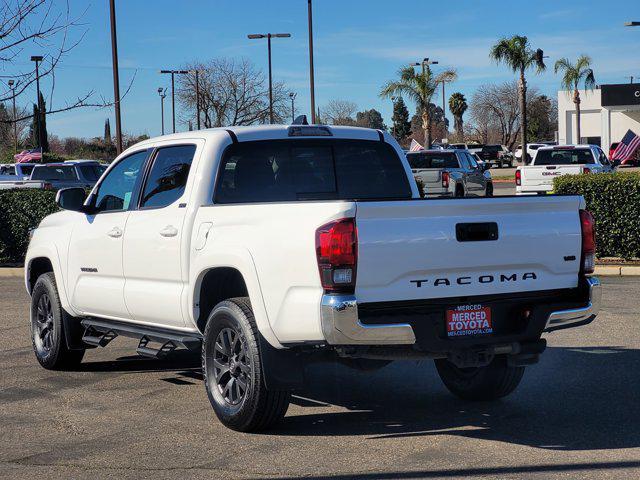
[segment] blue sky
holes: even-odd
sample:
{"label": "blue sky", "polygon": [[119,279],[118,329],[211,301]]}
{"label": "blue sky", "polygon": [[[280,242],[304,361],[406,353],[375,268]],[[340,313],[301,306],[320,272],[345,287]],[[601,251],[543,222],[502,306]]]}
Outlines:
{"label": "blue sky", "polygon": [[[549,66],[562,55],[573,58],[582,53],[591,54],[598,83],[624,83],[631,74],[640,80],[640,28],[623,27],[625,21],[640,20],[640,5],[637,0],[582,1],[481,1],[429,2],[417,0],[339,0],[314,0],[314,30],[317,103],[321,106],[335,98],[353,100],[362,109],[375,108],[381,111],[389,124],[392,102],[378,98],[381,85],[394,76],[399,67],[427,56],[440,62],[434,69],[453,67],[458,70],[459,80],[447,86],[447,97],[454,91],[461,91],[469,98],[480,84],[509,80],[515,77],[506,67],[494,64],[488,57],[488,49],[499,37],[520,34],[528,35],[533,46],[544,49]],[[306,0],[235,1],[227,0],[116,0],[121,80],[123,90],[135,73],[133,88],[122,104],[123,130],[129,133],[160,134],[158,86],[169,86],[169,77],[157,74],[160,68],[178,68],[192,60],[205,60],[215,57],[248,58],[266,70],[266,42],[246,40],[246,34],[261,32],[291,32],[292,39],[275,39],[273,45],[274,79],[283,81],[297,94],[297,109],[303,113],[309,112]],[[70,1],[75,15],[87,9],[82,19],[87,31],[83,42],[67,56],[57,75],[53,106],[57,107],[88,90],[95,90],[97,97],[113,98],[112,88],[108,1]],[[81,109],[48,117],[49,132],[62,137],[72,136],[89,137],[101,135],[105,118],[114,119],[111,109]],[[529,74],[529,85],[555,96],[559,81],[551,69],[541,76]],[[49,93],[50,84],[48,79],[42,89]],[[24,69],[30,62],[24,61],[17,66]],[[25,61],[32,52],[25,52]]]}

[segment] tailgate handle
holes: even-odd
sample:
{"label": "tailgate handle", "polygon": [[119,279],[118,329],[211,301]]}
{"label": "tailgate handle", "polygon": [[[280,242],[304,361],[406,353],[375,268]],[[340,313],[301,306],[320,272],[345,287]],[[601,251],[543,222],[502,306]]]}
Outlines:
{"label": "tailgate handle", "polygon": [[459,242],[493,241],[498,240],[499,237],[498,232],[498,226],[496,222],[485,222],[483,223],[462,223],[456,224],[456,237]]}
{"label": "tailgate handle", "polygon": [[549,170],[554,170],[558,167],[554,166],[547,166],[546,169]]}

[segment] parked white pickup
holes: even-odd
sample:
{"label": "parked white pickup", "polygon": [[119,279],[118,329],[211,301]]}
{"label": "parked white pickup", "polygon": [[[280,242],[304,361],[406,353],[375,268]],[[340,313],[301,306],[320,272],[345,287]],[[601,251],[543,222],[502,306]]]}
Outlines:
{"label": "parked white pickup", "polygon": [[374,367],[402,358],[434,358],[443,381],[452,392],[466,399],[495,399],[515,390],[527,364],[534,363],[546,346],[541,333],[591,322],[598,310],[599,280],[588,275],[593,271],[594,242],[591,219],[581,197],[421,199],[404,154],[394,139],[382,131],[344,127],[293,125],[203,130],[151,139],[131,147],[112,163],[86,199],[82,188],[59,190],[57,200],[64,211],[48,216],[33,233],[26,259],[26,287],[31,296],[31,322],[35,355],[44,368],[60,368],[80,362],[86,348],[105,345],[118,335],[136,337],[142,355],[163,356],[178,347],[201,349],[206,389],[215,413],[224,424],[241,432],[265,428],[285,416],[291,389],[301,386],[303,366],[312,361],[332,358]]}
{"label": "parked white pickup", "polygon": [[613,171],[613,167],[600,147],[592,145],[568,145],[564,146],[551,146],[541,147],[536,151],[530,166],[519,166],[515,172],[516,190],[516,195],[535,194],[545,194],[553,191],[553,179],[561,175],[589,173],[607,173]]}

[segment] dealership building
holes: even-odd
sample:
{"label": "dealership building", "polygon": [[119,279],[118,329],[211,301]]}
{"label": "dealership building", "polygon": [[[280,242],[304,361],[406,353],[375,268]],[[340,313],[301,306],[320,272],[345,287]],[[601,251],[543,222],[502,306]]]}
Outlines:
{"label": "dealership building", "polygon": [[607,152],[611,142],[619,142],[629,129],[640,135],[640,83],[632,84],[616,84],[602,85],[593,90],[580,90],[581,108],[581,139],[577,139],[576,126],[576,112],[573,100],[573,92],[565,91],[558,91],[558,144],[589,143],[599,145]]}

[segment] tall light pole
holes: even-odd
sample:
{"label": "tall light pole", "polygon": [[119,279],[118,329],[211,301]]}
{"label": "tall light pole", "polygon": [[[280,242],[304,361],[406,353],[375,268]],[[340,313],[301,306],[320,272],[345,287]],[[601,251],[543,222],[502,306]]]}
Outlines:
{"label": "tall light pole", "polygon": [[37,86],[37,113],[38,141],[38,147],[42,148],[43,144],[42,120],[43,112],[43,107],[40,99],[41,95],[40,93],[39,70],[39,63],[42,62],[43,58],[42,56],[31,56],[31,61],[35,61],[36,88]]}
{"label": "tall light pole", "polygon": [[200,130],[201,126],[200,119],[200,101],[199,78],[199,70],[197,69],[193,71],[195,74],[195,86],[196,102],[197,130]]}
{"label": "tall light pole", "polygon": [[310,78],[310,90],[311,110],[311,114],[312,124],[316,124],[315,101],[314,67],[313,42],[313,32],[312,9],[312,0],[308,0],[308,24],[309,44]]}
{"label": "tall light pole", "polygon": [[111,33],[112,55],[113,80],[114,88],[114,104],[116,128],[116,149],[118,155],[122,152],[122,135],[121,122],[120,95],[119,78],[118,59],[117,46],[116,23],[115,0],[110,0],[110,25]]}
{"label": "tall light pole", "polygon": [[295,120],[295,104],[294,104],[297,94],[293,92],[291,92],[290,91],[289,96],[291,100],[291,112],[292,124]]}
{"label": "tall light pole", "polygon": [[172,129],[173,133],[176,133],[175,112],[175,74],[187,74],[190,72],[187,70],[161,70],[160,73],[163,74],[171,74],[171,88],[172,110]]}
{"label": "tall light pole", "polygon": [[273,124],[274,120],[273,107],[273,99],[272,76],[272,71],[271,48],[271,38],[287,38],[292,37],[290,33],[268,33],[264,34],[249,34],[247,37],[250,39],[258,39],[267,38],[268,50],[268,66],[269,88],[269,110],[270,124]]}
{"label": "tall light pole", "polygon": [[161,134],[163,135],[165,134],[164,117],[164,100],[166,97],[166,88],[158,87],[157,91],[159,95],[161,104]]}
{"label": "tall light pole", "polygon": [[16,100],[15,89],[17,86],[15,80],[11,79],[8,81],[8,85],[12,92],[13,117],[14,135],[14,153],[17,153],[17,142],[18,144],[17,135],[17,123],[16,104]]}

